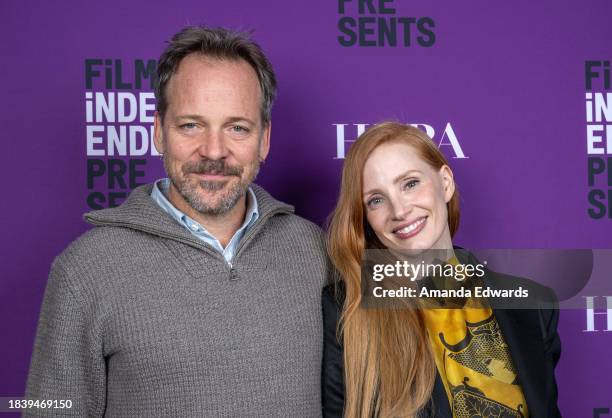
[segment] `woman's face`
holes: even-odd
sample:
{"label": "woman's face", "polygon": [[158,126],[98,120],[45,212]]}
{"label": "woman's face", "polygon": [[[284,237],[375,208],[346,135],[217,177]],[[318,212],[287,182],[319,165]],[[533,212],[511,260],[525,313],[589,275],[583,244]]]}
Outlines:
{"label": "woman's face", "polygon": [[452,172],[448,166],[443,166],[439,171],[433,168],[421,158],[414,147],[405,143],[396,142],[382,144],[374,150],[366,161],[363,172],[363,199],[368,222],[380,241],[388,248],[400,250],[451,249],[452,243],[448,224],[446,203],[451,199],[454,191],[454,184]]}

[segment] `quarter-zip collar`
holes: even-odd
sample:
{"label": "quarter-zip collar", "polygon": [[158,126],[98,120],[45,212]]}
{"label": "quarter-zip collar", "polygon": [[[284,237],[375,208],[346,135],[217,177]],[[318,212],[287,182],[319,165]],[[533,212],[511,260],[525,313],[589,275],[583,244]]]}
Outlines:
{"label": "quarter-zip collar", "polygon": [[[148,233],[160,237],[177,241],[208,252],[225,261],[222,255],[210,246],[192,235],[189,231],[179,224],[153,201],[150,195],[154,184],[147,184],[134,189],[123,203],[118,207],[93,211],[85,214],[83,219],[96,226],[112,226],[128,228]],[[251,184],[258,202],[260,216],[247,234],[243,238],[236,251],[236,257],[242,249],[271,217],[276,215],[294,213],[294,207],[281,202],[275,199],[259,186]]]}

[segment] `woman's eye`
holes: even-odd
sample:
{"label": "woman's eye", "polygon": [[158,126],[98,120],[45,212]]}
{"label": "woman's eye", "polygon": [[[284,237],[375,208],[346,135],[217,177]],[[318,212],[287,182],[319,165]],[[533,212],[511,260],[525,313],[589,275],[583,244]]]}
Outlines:
{"label": "woman's eye", "polygon": [[419,184],[419,180],[415,179],[410,179],[403,184],[403,190],[407,190],[411,189],[415,187]]}
{"label": "woman's eye", "polygon": [[383,201],[383,199],[379,197],[375,197],[368,200],[366,204],[368,208],[373,209],[381,205]]}

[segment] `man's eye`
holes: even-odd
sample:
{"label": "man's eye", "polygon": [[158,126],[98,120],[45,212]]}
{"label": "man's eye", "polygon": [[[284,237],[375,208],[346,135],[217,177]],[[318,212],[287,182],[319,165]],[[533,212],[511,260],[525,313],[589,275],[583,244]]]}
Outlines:
{"label": "man's eye", "polygon": [[180,128],[187,130],[191,130],[196,128],[196,123],[186,123],[181,125],[180,124]]}
{"label": "man's eye", "polygon": [[235,125],[231,127],[231,129],[232,131],[238,133],[245,133],[249,131],[246,127],[238,125]]}

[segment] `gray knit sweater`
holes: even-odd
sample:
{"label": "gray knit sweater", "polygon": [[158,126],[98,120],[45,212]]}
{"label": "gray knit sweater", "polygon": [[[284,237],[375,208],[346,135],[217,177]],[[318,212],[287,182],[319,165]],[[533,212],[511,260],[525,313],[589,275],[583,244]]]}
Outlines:
{"label": "gray knit sweater", "polygon": [[254,186],[261,216],[243,239],[230,266],[219,253],[201,241],[167,215],[150,197],[151,185],[136,188],[121,207],[91,212],[84,217],[96,226],[71,244],[54,262],[44,298],[28,382],[27,397],[35,399],[72,400],[72,409],[29,410],[23,416],[156,417],[316,417],[321,416],[320,393],[322,344],[321,293],[328,271],[321,231],[316,225],[294,215],[292,207],[276,201],[261,188]]}

